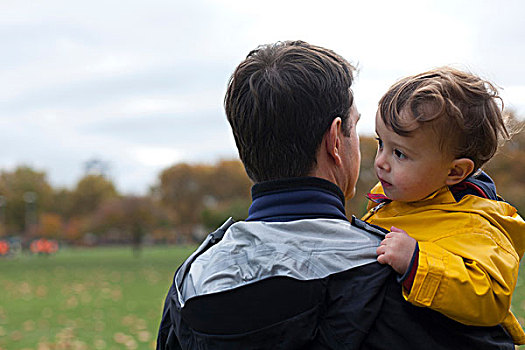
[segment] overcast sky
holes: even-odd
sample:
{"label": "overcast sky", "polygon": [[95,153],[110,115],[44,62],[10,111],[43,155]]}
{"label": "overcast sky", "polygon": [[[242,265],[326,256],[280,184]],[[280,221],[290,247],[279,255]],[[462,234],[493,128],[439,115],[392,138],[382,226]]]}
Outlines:
{"label": "overcast sky", "polygon": [[54,0],[38,1],[2,0],[0,6],[0,168],[9,170],[22,163],[46,172],[53,186],[72,187],[83,174],[83,164],[90,159],[96,158],[108,163],[110,176],[120,191],[127,193],[145,193],[156,181],[160,171],[176,162],[213,162],[218,159],[237,157],[236,151],[223,110],[222,101],[228,79],[237,64],[257,45],[281,40],[300,39],[332,49],[359,66],[360,71],[354,89],[357,105],[362,115],[359,129],[361,133],[373,134],[373,122],[377,101],[395,80],[433,67],[450,64],[484,76],[501,87],[506,106],[525,116],[525,2],[518,0],[483,1],[425,0],[405,1],[303,1],[269,0],[261,1],[213,0],[132,1],[92,0],[88,1]]}

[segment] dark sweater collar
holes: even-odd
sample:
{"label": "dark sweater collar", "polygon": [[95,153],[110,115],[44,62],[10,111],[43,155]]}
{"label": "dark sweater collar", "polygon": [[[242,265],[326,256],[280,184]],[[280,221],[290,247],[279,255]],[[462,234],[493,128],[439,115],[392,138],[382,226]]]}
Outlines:
{"label": "dark sweater collar", "polygon": [[252,204],[249,210],[249,215],[246,221],[287,221],[311,218],[326,218],[347,220],[346,218],[344,205],[345,201],[343,193],[338,186],[324,179],[313,177],[302,177],[298,178],[294,178],[274,180],[255,184],[252,188]]}

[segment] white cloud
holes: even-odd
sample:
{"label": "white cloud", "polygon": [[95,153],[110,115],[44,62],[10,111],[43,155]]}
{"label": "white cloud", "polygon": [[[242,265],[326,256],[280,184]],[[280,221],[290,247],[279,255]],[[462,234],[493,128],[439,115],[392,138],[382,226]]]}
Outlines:
{"label": "white cloud", "polygon": [[301,39],[333,49],[361,67],[354,88],[358,107],[362,115],[359,131],[373,133],[373,119],[379,98],[393,82],[401,77],[444,64],[460,64],[488,78],[503,88],[502,94],[506,103],[525,115],[523,79],[525,75],[525,48],[522,37],[525,25],[521,19],[525,4],[518,0],[507,0],[504,6],[490,1],[416,0],[394,1],[292,1],[269,0],[264,3],[235,0],[208,1],[156,0],[105,1],[73,2],[62,0],[51,0],[44,2],[20,1],[0,1],[0,42],[2,49],[0,64],[0,167],[10,167],[20,163],[32,164],[46,170],[54,184],[72,185],[82,173],[82,163],[95,156],[110,162],[112,176],[120,189],[127,191],[143,191],[154,182],[160,169],[176,161],[212,161],[220,157],[236,157],[236,149],[221,105],[228,78],[237,64],[257,45],[286,39]]}
{"label": "white cloud", "polygon": [[175,119],[178,114],[189,113],[200,113],[213,111],[217,111],[220,107],[222,96],[222,91],[203,91],[201,92],[172,94],[168,95],[159,94],[122,100],[115,104],[112,109],[117,111],[121,114],[130,115],[142,115],[146,114],[171,113]]}
{"label": "white cloud", "polygon": [[159,168],[167,167],[181,160],[182,158],[182,152],[179,150],[170,148],[152,147],[138,147],[131,151],[137,161],[146,166],[151,166]]}
{"label": "white cloud", "polygon": [[521,85],[519,86],[509,86],[505,88],[500,91],[506,108],[510,108],[516,110],[519,114],[521,111],[521,116],[524,116],[525,106],[525,85]]}

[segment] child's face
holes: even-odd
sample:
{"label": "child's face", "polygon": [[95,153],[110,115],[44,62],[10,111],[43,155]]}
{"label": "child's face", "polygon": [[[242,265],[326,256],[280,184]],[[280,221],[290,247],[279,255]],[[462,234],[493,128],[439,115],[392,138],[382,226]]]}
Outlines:
{"label": "child's face", "polygon": [[385,125],[378,112],[376,116],[376,131],[379,143],[375,163],[376,174],[381,183],[386,195],[393,200],[408,202],[420,200],[444,186],[454,158],[445,156],[439,148],[439,141],[430,127],[420,127],[407,136],[398,135]]}

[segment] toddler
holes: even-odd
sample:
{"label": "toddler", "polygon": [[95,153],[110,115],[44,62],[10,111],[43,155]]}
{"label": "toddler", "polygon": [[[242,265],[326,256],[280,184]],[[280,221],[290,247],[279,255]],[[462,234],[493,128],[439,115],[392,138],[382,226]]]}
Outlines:
{"label": "toddler", "polygon": [[503,325],[516,344],[525,344],[525,333],[510,310],[511,298],[517,279],[520,260],[524,252],[525,223],[515,208],[498,197],[493,181],[479,168],[495,154],[500,140],[510,136],[498,103],[500,99],[494,86],[474,75],[448,67],[444,67],[403,79],[393,85],[381,99],[376,117],[376,132],[379,145],[375,161],[375,169],[379,182],[369,194],[369,212],[363,217],[365,221],[391,230],[377,249],[378,262],[389,265],[400,274],[404,297],[414,305],[434,309],[455,320],[468,325],[483,326]]}

